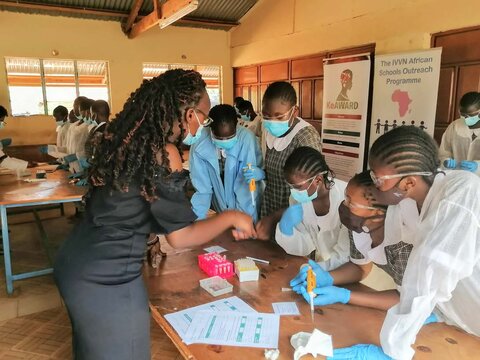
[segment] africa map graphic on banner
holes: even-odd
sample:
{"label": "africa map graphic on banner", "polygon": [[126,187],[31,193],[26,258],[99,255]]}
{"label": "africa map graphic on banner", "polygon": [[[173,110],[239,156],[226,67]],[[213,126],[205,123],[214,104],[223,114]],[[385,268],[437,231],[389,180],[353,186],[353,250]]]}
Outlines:
{"label": "africa map graphic on banner", "polygon": [[413,125],[433,135],[434,130],[440,66],[441,48],[435,48],[416,52],[376,56],[375,62],[374,87],[370,139],[370,146],[381,135],[400,126]]}

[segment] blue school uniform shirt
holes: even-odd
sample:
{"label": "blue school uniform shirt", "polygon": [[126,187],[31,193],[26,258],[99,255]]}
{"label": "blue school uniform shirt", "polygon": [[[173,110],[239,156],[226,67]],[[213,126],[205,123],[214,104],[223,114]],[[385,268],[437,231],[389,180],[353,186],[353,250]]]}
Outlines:
{"label": "blue school uniform shirt", "polygon": [[193,210],[199,219],[204,219],[212,203],[215,211],[219,212],[231,209],[236,209],[251,215],[255,222],[258,220],[258,211],[260,204],[262,184],[257,184],[256,199],[256,207],[253,206],[248,183],[244,180],[243,169],[249,163],[255,166],[263,167],[263,160],[261,150],[255,135],[248,129],[238,126],[236,132],[238,139],[237,143],[230,150],[224,150],[225,160],[223,182],[220,174],[219,151],[212,141],[210,128],[204,129],[201,138],[191,147],[189,160],[190,176],[194,187],[196,191],[191,200]]}

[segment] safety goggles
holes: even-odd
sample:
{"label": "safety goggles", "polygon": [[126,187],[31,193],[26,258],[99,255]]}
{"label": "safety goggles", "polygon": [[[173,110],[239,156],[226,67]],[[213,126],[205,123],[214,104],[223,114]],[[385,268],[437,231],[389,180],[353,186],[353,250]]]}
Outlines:
{"label": "safety goggles", "polygon": [[378,188],[383,186],[385,182],[385,180],[397,178],[402,178],[408,176],[430,176],[434,174],[431,172],[412,172],[389,175],[386,175],[378,177],[375,174],[371,169],[370,171],[370,176],[375,186]]}
{"label": "safety goggles", "polygon": [[353,202],[346,197],[344,201],[342,202],[349,208],[354,208],[370,210],[380,210],[384,211],[384,209],[378,207],[374,207],[360,204]]}
{"label": "safety goggles", "polygon": [[232,135],[228,137],[218,137],[213,134],[213,132],[211,133],[212,139],[221,140],[228,140],[232,139],[236,136],[236,132]]}
{"label": "safety goggles", "polygon": [[290,189],[297,189],[310,182],[309,186],[307,187],[307,191],[311,185],[316,177],[319,176],[323,175],[328,173],[328,171],[324,171],[317,174],[301,182],[296,184],[292,184],[287,182],[287,186],[288,185]]}
{"label": "safety goggles", "polygon": [[479,115],[480,115],[480,111],[478,111],[474,113],[469,114],[467,113],[463,113],[459,111],[460,116],[464,118],[473,117]]}
{"label": "safety goggles", "polygon": [[288,115],[288,120],[290,120],[292,114],[295,108],[295,106],[292,107],[292,108],[285,113],[281,115],[275,116],[269,116],[262,113],[261,115],[263,120],[268,120],[266,121],[275,120],[284,120]]}

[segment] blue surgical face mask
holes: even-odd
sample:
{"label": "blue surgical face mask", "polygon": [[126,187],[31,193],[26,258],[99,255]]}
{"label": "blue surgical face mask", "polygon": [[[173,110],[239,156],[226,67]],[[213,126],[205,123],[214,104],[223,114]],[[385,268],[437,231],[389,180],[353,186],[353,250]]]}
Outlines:
{"label": "blue surgical face mask", "polygon": [[285,116],[290,113],[290,115],[287,120],[282,121],[280,120],[272,120],[263,118],[262,121],[264,127],[269,133],[275,137],[279,137],[285,134],[290,128],[290,122],[293,112],[294,107],[292,107],[288,112],[283,115],[281,115],[281,117]]}
{"label": "blue surgical face mask", "polygon": [[5,127],[5,122],[1,121],[3,122],[0,122],[0,129],[1,129]]}
{"label": "blue surgical face mask", "polygon": [[83,120],[83,116],[81,114],[79,115],[74,114],[74,116],[75,116],[77,120]]}
{"label": "blue surgical face mask", "polygon": [[290,189],[291,195],[293,199],[299,203],[304,203],[312,201],[317,198],[318,194],[318,185],[317,188],[312,195],[308,195],[308,191],[317,176],[316,174],[312,179],[307,189],[301,190],[300,190],[293,188]]}
{"label": "blue surgical face mask", "polygon": [[184,140],[183,141],[184,144],[190,146],[197,142],[200,138],[204,127],[200,122],[198,116],[194,110],[194,114],[199,125],[199,126],[194,136],[190,133],[190,129],[188,127],[188,133]]}
{"label": "blue surgical face mask", "polygon": [[58,126],[62,126],[64,123],[64,121],[56,121],[56,125]]}
{"label": "blue surgical face mask", "polygon": [[247,121],[247,122],[251,120],[250,116],[245,114],[242,114],[241,116],[241,120],[246,121]]}
{"label": "blue surgical face mask", "polygon": [[478,115],[465,117],[462,116],[464,120],[466,125],[470,127],[476,125],[480,120],[480,114],[476,114]]}
{"label": "blue surgical face mask", "polygon": [[266,130],[272,135],[275,137],[279,137],[283,135],[289,130],[290,126],[289,124],[290,120],[283,121],[273,120],[267,120],[263,119],[263,125]]}
{"label": "blue surgical face mask", "polygon": [[228,150],[234,147],[238,141],[238,138],[236,134],[234,137],[227,139],[223,140],[221,139],[217,139],[212,136],[212,141],[214,145],[218,148],[226,150]]}

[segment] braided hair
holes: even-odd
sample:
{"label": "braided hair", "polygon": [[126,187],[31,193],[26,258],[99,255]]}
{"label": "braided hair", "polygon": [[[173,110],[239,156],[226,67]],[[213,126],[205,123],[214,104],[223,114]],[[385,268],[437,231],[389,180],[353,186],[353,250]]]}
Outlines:
{"label": "braided hair", "polygon": [[235,129],[237,125],[238,121],[237,114],[233,106],[226,104],[215,105],[210,111],[209,114],[213,121],[210,126],[214,135],[219,133],[219,128],[226,125],[231,126],[231,129]]}
{"label": "braided hair", "polygon": [[175,144],[182,154],[180,147],[186,131],[182,119],[186,110],[195,107],[206,92],[206,85],[198,72],[192,70],[174,69],[149,80],[144,80],[140,87],[132,94],[125,104],[123,109],[108,125],[102,137],[95,144],[95,153],[102,155],[94,158],[89,175],[90,183],[94,186],[108,186],[113,190],[126,192],[132,183],[139,187],[143,196],[146,200],[151,201],[155,199],[155,184],[154,179],[158,172],[156,154],[160,153],[162,166],[166,171],[167,176],[171,173],[167,152],[165,148],[176,127],[180,127],[180,135],[176,140]]}
{"label": "braided hair", "polygon": [[262,103],[265,104],[273,100],[280,100],[289,104],[293,106],[297,104],[297,96],[295,90],[291,84],[287,82],[282,81],[278,81],[273,83],[268,86],[263,96]]}
{"label": "braided hair", "polygon": [[[391,130],[378,138],[373,144],[370,150],[370,162],[393,167],[397,173],[424,172],[429,172],[436,174],[440,165],[438,151],[438,147],[434,139],[424,131],[417,127],[413,126],[402,126]],[[422,177],[430,186],[433,182],[433,176],[427,177]]]}
{"label": "braided hair", "polygon": [[471,106],[476,106],[474,107],[480,108],[480,93],[478,92],[466,92],[462,97],[459,104],[461,108],[466,109]]}
{"label": "braided hair", "polygon": [[297,147],[290,155],[287,159],[284,166],[284,174],[303,173],[309,178],[317,175],[324,171],[328,172],[322,175],[325,186],[327,189],[331,189],[334,184],[335,175],[331,169],[328,166],[323,155],[316,149],[309,147]]}
{"label": "braided hair", "polygon": [[355,174],[349,181],[347,186],[356,186],[362,189],[364,199],[368,202],[368,206],[377,208],[381,210],[386,211],[388,206],[385,205],[378,202],[372,191],[374,185],[369,170],[359,173]]}

